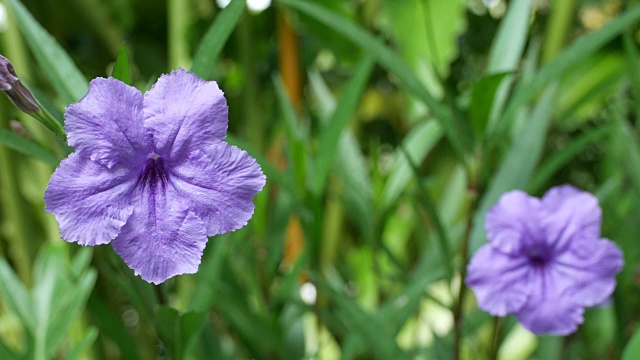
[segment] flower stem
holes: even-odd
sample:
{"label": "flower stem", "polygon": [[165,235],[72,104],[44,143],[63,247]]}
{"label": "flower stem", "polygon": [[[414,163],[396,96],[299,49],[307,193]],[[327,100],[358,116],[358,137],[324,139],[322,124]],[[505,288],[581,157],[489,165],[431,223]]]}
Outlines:
{"label": "flower stem", "polygon": [[180,67],[188,68],[191,61],[188,46],[186,39],[186,34],[188,30],[190,19],[190,2],[182,0],[169,0],[167,5],[168,27],[168,50],[169,66],[173,71]]}
{"label": "flower stem", "polygon": [[494,317],[493,326],[492,343],[490,357],[491,360],[496,360],[497,358],[499,349],[501,344],[500,339],[500,335],[504,321],[504,317]]}
{"label": "flower stem", "polygon": [[478,202],[477,189],[475,180],[475,176],[471,175],[469,185],[468,194],[470,197],[470,207],[462,245],[461,256],[460,283],[458,295],[453,314],[454,322],[454,360],[459,360],[462,342],[463,308],[467,288],[464,281],[465,281],[467,270],[468,252],[474,216]]}

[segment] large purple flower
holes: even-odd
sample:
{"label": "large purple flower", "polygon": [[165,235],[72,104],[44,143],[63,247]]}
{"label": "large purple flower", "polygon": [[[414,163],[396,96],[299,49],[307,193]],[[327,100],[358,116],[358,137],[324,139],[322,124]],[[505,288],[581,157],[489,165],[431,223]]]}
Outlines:
{"label": "large purple flower", "polygon": [[614,243],[600,237],[601,211],[595,196],[567,185],[550,189],[540,200],[520,191],[512,191],[503,195],[498,203],[486,214],[486,229],[489,242],[478,250],[469,264],[466,284],[474,290],[479,307],[495,316],[504,316],[512,312],[523,326],[537,334],[565,335],[574,332],[583,320],[584,308],[602,304],[611,296],[616,284],[615,277],[623,265],[622,253]]}
{"label": "large purple flower", "polygon": [[208,82],[182,69],[162,76],[144,96],[139,90],[113,78],[92,80],[87,94],[82,100],[67,107],[65,117],[69,145],[76,149],[56,170],[45,193],[46,210],[56,216],[63,240],[91,246],[110,243],[127,264],[146,281],[158,284],[173,276],[197,271],[207,237],[235,230],[246,225],[254,211],[253,198],[264,186],[265,178],[257,162],[244,151],[225,142],[228,118],[227,102],[215,81]]}

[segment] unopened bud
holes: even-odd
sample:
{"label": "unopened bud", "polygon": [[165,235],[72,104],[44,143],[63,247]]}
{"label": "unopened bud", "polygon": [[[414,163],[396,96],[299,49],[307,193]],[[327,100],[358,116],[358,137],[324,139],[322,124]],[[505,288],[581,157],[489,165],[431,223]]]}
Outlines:
{"label": "unopened bud", "polygon": [[10,61],[0,54],[0,91],[5,93],[13,104],[25,113],[31,114],[39,112],[40,108],[38,105],[31,92],[22,84],[17,76],[13,66]]}

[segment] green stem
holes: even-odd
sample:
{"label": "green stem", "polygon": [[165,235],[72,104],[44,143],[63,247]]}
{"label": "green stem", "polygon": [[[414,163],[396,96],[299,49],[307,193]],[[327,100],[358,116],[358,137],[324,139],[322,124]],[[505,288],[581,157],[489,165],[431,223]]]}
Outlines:
{"label": "green stem", "polygon": [[335,178],[330,177],[327,189],[327,197],[324,209],[323,231],[322,236],[320,254],[320,266],[322,270],[329,268],[335,262],[338,251],[338,245],[340,240],[344,237],[343,230],[344,209],[342,205],[340,191],[341,193],[340,185]]}
{"label": "green stem", "polygon": [[[26,214],[25,203],[18,188],[18,180],[16,177],[18,159],[19,155],[4,147],[0,147],[0,195],[0,212],[2,215],[1,230],[8,246],[7,252],[11,257],[16,267],[16,270],[23,282],[30,283],[31,277],[31,264],[33,257],[30,247],[32,240],[29,221]],[[9,113],[6,111],[11,108],[7,99],[3,97],[0,100],[0,126],[4,127],[8,126]]]}
{"label": "green stem", "polygon": [[470,172],[469,179],[470,177],[469,185],[470,207],[462,245],[461,256],[460,282],[458,295],[453,314],[454,322],[454,359],[459,360],[462,343],[462,325],[463,319],[464,301],[466,294],[467,287],[465,285],[465,280],[467,272],[467,267],[469,246],[474,216],[478,204],[478,200],[476,180],[474,175]]}
{"label": "green stem", "polygon": [[168,19],[168,32],[169,66],[173,71],[179,67],[188,68],[191,62],[188,45],[186,40],[186,36],[190,21],[190,1],[182,0],[169,0],[167,5]]}
{"label": "green stem", "polygon": [[490,359],[492,360],[496,360],[498,356],[499,349],[501,344],[501,334],[502,328],[504,321],[504,317],[494,317],[493,325],[493,329],[491,350]]}
{"label": "green stem", "polygon": [[256,66],[255,45],[255,35],[253,31],[250,17],[244,16],[239,22],[237,30],[237,38],[239,43],[240,61],[246,73],[245,82],[241,95],[244,114],[243,118],[244,124],[244,134],[249,141],[253,144],[254,148],[262,151],[264,148],[264,138],[266,121],[267,117],[263,116],[263,108],[258,91],[259,91],[259,84]]}
{"label": "green stem", "polygon": [[550,13],[550,19],[545,34],[545,39],[543,43],[542,56],[542,63],[547,63],[555,57],[560,51],[564,45],[567,33],[572,23],[576,1],[574,0],[553,0],[551,5],[553,10]]}

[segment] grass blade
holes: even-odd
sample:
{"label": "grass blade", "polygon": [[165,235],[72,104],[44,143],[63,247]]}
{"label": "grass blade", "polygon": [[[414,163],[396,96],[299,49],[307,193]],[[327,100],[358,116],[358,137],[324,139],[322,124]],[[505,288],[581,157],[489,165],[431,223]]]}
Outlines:
{"label": "grass blade", "polygon": [[215,61],[234,28],[235,28],[243,13],[246,0],[233,0],[220,14],[213,23],[201,41],[194,56],[191,71],[204,79],[208,79],[212,73]]}
{"label": "grass blade", "polygon": [[3,305],[18,317],[23,325],[32,333],[36,331],[36,319],[33,308],[30,293],[11,268],[9,264],[2,258],[0,258],[0,295],[3,300]]}
{"label": "grass blade", "polygon": [[40,66],[48,76],[52,84],[66,104],[75,102],[81,99],[88,91],[88,82],[82,74],[77,68],[67,53],[56,41],[33,17],[19,0],[6,0],[6,4],[16,19],[21,32],[24,36],[29,47],[34,55]]}
{"label": "grass blade", "polygon": [[467,125],[462,123],[457,117],[453,116],[451,110],[434,98],[419,80],[411,68],[396,52],[385,46],[383,42],[349,20],[315,3],[305,0],[279,0],[279,2],[304,13],[340,33],[368,53],[375,57],[378,62],[389,72],[395,74],[410,92],[427,105],[429,109],[444,130],[447,137],[460,156],[471,151],[472,145],[471,134]]}
{"label": "grass blade", "polygon": [[[410,156],[414,163],[421,164],[426,156],[442,137],[442,130],[438,123],[431,121],[427,121],[415,126],[411,131],[404,139],[402,145]],[[404,155],[401,150],[396,150],[394,157],[394,164],[382,193],[382,208],[385,209],[395,204],[397,200],[412,176],[412,171],[407,159]]]}
{"label": "grass blade", "polygon": [[12,149],[23,154],[44,162],[55,167],[59,165],[59,159],[52,153],[38,144],[32,141],[22,137],[7,129],[0,128],[0,144]]}
{"label": "grass blade", "polygon": [[514,118],[517,111],[531,100],[543,89],[549,84],[555,81],[568,71],[600,49],[606,44],[640,19],[640,5],[630,9],[617,18],[612,20],[599,30],[583,37],[574,42],[552,60],[541,68],[531,81],[517,88],[512,98],[509,102],[506,109],[496,124],[496,130],[494,134],[490,136],[490,139],[500,139],[508,127],[509,120]]}
{"label": "grass blade", "polygon": [[127,53],[124,43],[120,48],[117,57],[113,70],[112,75],[114,78],[119,80],[129,85],[133,85],[132,84],[129,59]]}
{"label": "grass blade", "polygon": [[373,66],[373,61],[370,57],[366,57],[358,63],[351,79],[344,89],[343,95],[328,124],[324,128],[319,136],[318,153],[315,163],[315,172],[314,176],[316,181],[314,190],[316,194],[320,194],[323,190],[330,170],[338,150],[338,145],[344,131],[353,115],[357,109],[358,102],[364,90]]}
{"label": "grass blade", "polygon": [[595,143],[607,135],[613,130],[611,126],[606,126],[597,128],[587,132],[564,147],[554,154],[542,164],[529,184],[527,188],[529,193],[534,194],[540,192],[545,184],[550,180],[552,176],[572,159],[576,156],[581,153],[590,145]]}
{"label": "grass blade", "polygon": [[527,38],[527,32],[529,25],[529,18],[531,14],[532,4],[532,0],[517,0],[510,2],[507,13],[501,22],[496,37],[491,46],[487,68],[487,74],[492,74],[502,72],[508,72],[515,71],[519,63],[523,53]]}

